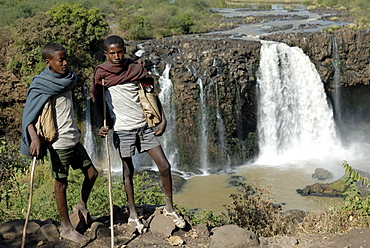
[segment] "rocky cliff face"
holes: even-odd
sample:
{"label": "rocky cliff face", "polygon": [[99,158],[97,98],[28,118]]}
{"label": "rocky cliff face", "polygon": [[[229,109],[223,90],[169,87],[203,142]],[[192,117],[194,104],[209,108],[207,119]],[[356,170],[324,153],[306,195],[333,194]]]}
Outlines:
{"label": "rocky cliff face", "polygon": [[[226,165],[240,164],[252,159],[258,151],[257,137],[256,133],[257,125],[256,79],[259,63],[259,55],[261,44],[255,41],[235,40],[224,38],[204,38],[207,36],[191,37],[170,38],[139,43],[146,52],[137,60],[151,70],[155,68],[161,75],[167,64],[171,64],[170,77],[174,87],[174,101],[176,113],[177,144],[179,151],[180,169],[192,169],[199,168],[199,164],[204,156],[200,151],[202,146],[206,146],[209,153],[208,164],[214,168],[220,168]],[[284,34],[268,36],[266,40],[284,42],[291,46],[299,46],[310,58],[315,65],[323,81],[328,97],[333,100],[332,94],[338,89],[333,85],[335,68],[333,62],[337,54],[340,75],[341,105],[342,117],[348,125],[341,125],[342,130],[355,129],[347,123],[370,123],[369,104],[370,90],[370,64],[369,55],[370,31],[366,29],[357,31],[346,30],[334,32]],[[26,89],[22,88],[20,81],[13,77],[3,68],[3,73],[0,82],[0,89],[2,89],[1,108],[1,129],[3,134],[9,130],[19,130]],[[338,48],[337,53],[333,52],[334,36]],[[204,137],[206,133],[206,143],[201,142]],[[132,42],[131,46],[139,45]]]}
{"label": "rocky cliff face", "polygon": [[[138,60],[150,68],[154,66],[162,72],[166,64],[171,64],[170,77],[174,85],[175,103],[177,112],[176,123],[181,167],[197,168],[204,155],[199,152],[204,144],[200,140],[203,132],[207,132],[207,139],[206,146],[209,146],[209,165],[225,165],[231,160],[235,163],[241,163],[252,157],[255,147],[248,143],[248,134],[255,132],[256,128],[256,98],[255,93],[256,79],[255,75],[258,67],[258,59],[260,46],[260,42],[243,41],[224,39],[168,39],[161,41],[153,41],[142,44],[147,53]],[[201,123],[201,114],[205,115],[205,128]]]}
{"label": "rocky cliff face", "polygon": [[[166,64],[171,63],[170,77],[173,83],[176,97],[177,120],[176,124],[178,132],[180,159],[182,166],[196,167],[202,155],[199,153],[201,125],[199,115],[201,88],[198,80],[202,80],[204,90],[206,94],[207,131],[211,166],[219,167],[225,164],[227,159],[231,159],[232,164],[244,163],[258,153],[256,130],[257,126],[256,85],[256,74],[258,70],[260,43],[251,41],[224,39],[205,39],[200,37],[191,39],[177,38],[146,42],[142,44],[147,53],[138,60],[150,68],[154,66],[162,72]],[[352,123],[370,122],[368,97],[370,96],[370,63],[369,56],[370,30],[355,31],[347,30],[332,32],[283,34],[269,36],[264,39],[286,43],[291,46],[299,46],[315,65],[323,81],[328,97],[334,105],[333,94],[340,89],[341,97],[341,106],[334,106],[340,108],[341,116],[339,127],[344,138],[359,127],[354,127]],[[337,68],[340,72],[339,79],[341,87],[337,89],[334,83],[334,73]],[[224,127],[224,133],[220,134],[219,123],[221,117]],[[337,50],[333,49],[336,44]]]}

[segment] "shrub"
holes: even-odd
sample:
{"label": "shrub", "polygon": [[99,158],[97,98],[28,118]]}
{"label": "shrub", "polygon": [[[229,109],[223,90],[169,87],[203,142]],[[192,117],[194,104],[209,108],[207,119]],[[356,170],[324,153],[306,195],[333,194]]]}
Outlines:
{"label": "shrub", "polygon": [[[86,82],[90,82],[93,72],[92,68],[98,63],[96,57],[101,48],[100,44],[103,38],[109,32],[109,26],[97,9],[87,9],[78,4],[73,5],[65,4],[56,4],[46,13],[42,12],[31,18],[20,19],[12,25],[11,32],[12,46],[11,44],[9,54],[10,59],[7,68],[13,72],[17,77],[21,78],[23,85],[27,88],[30,84],[33,77],[41,72],[46,66],[41,55],[41,50],[44,45],[50,42],[55,42],[60,43],[67,49],[68,55],[68,64],[78,77],[78,82],[74,92],[76,113],[83,113],[86,100],[86,90],[90,86],[84,87]],[[78,119],[83,116],[77,115]]]}
{"label": "shrub", "polygon": [[[18,197],[23,190],[25,189],[25,185],[18,179],[27,169],[28,165],[25,161],[19,159],[18,155],[19,153],[16,147],[8,144],[4,138],[0,138],[0,207],[0,222],[4,221],[5,219],[12,218],[14,215],[8,212],[8,209],[12,208],[13,203],[13,199]],[[21,205],[23,207],[24,200],[22,198]]]}
{"label": "shrub", "polygon": [[243,228],[256,232],[257,235],[262,236],[272,236],[280,233],[285,228],[278,220],[280,219],[279,208],[274,204],[272,199],[269,196],[269,187],[265,188],[262,187],[258,188],[254,188],[249,185],[242,185],[239,189],[241,193],[229,195],[232,199],[232,203],[224,206],[227,212],[222,214],[226,224],[235,224]]}
{"label": "shrub", "polygon": [[[101,40],[108,32],[108,25],[104,20],[97,9],[86,9],[78,4],[72,6],[67,4],[57,4],[45,13],[38,13],[35,17],[31,18],[21,19],[14,23],[12,27],[12,34],[13,44],[10,51],[10,55],[12,59],[8,67],[20,76],[35,75],[39,73],[45,66],[41,56],[41,49],[46,43],[53,42],[59,42],[67,48],[69,55],[69,66],[76,71],[81,70],[78,68],[87,68],[94,65],[95,61],[93,59],[94,54],[100,49],[99,45]],[[90,76],[82,73],[77,73],[82,77]]]}
{"label": "shrub", "polygon": [[140,39],[159,38],[174,35],[187,34],[206,31],[208,26],[214,25],[214,22],[210,21],[211,15],[209,9],[209,5],[207,1],[190,0],[182,1],[172,1],[144,0],[139,2],[135,2],[127,1],[124,6],[125,10],[118,17],[118,22],[120,30],[124,32],[123,37],[127,39],[132,39],[136,40]]}
{"label": "shrub", "polygon": [[[0,147],[1,160],[0,189],[1,196],[0,201],[0,208],[1,213],[0,222],[3,222],[14,219],[20,219],[25,217],[28,205],[29,183],[30,179],[28,162],[20,164],[18,158],[19,150],[5,145],[4,141],[0,140],[2,145]],[[43,220],[49,218],[59,221],[59,216],[54,197],[54,180],[51,176],[50,171],[50,165],[48,161],[44,161],[44,163],[39,162],[35,169],[32,208],[30,218]],[[133,180],[135,193],[135,203],[138,205],[146,204],[161,205],[165,203],[165,198],[158,183],[154,183],[146,172],[135,176]],[[96,216],[109,215],[110,210],[107,178],[103,176],[99,176],[94,186],[88,202],[88,207],[91,215]],[[83,175],[80,170],[70,170],[70,174],[68,180],[67,197],[69,209],[71,212],[74,205],[78,202],[83,179]],[[118,206],[123,206],[127,205],[126,196],[122,179],[118,178],[113,178],[112,189],[113,203]]]}
{"label": "shrub", "polygon": [[344,187],[345,189],[343,203],[341,204],[336,203],[327,206],[324,210],[312,212],[306,217],[301,225],[301,229],[310,234],[321,233],[328,233],[332,234],[343,233],[353,228],[362,228],[370,226],[370,195],[362,196],[361,195],[358,185],[364,185],[369,186],[369,180],[363,177],[346,162],[341,165],[345,168]]}
{"label": "shrub", "polygon": [[180,212],[188,217],[193,225],[195,226],[201,224],[203,224],[211,228],[215,227],[222,226],[225,222],[222,216],[217,214],[215,214],[215,212],[211,210],[199,209],[193,210],[189,210],[185,207],[180,208]]}

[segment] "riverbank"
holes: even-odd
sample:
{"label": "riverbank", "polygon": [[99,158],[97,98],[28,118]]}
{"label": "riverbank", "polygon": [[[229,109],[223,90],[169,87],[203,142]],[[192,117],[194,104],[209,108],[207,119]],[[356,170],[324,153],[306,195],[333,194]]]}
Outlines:
{"label": "riverbank", "polygon": [[[145,233],[140,235],[131,227],[127,223],[127,213],[124,208],[115,207],[115,248],[145,248],[152,247],[169,248],[173,247],[196,248],[221,248],[225,247],[234,248],[246,248],[250,247],[269,248],[284,248],[288,247],[305,248],[315,248],[319,247],[332,248],[354,248],[367,247],[370,242],[370,228],[354,229],[348,231],[342,234],[330,234],[326,233],[312,234],[305,234],[306,230],[302,229],[300,235],[288,236],[258,237],[252,232],[233,225],[229,225],[210,229],[205,225],[192,225],[188,220],[187,216],[183,217],[187,220],[187,226],[183,229],[175,228],[171,220],[156,212],[156,206],[138,206],[139,213],[148,229]],[[92,240],[88,243],[83,245],[74,243],[63,239],[59,239],[58,229],[58,225],[50,219],[44,221],[34,220],[30,221],[27,231],[26,244],[26,248],[35,248],[39,247],[48,248],[60,247],[67,248],[107,248],[111,247],[111,242],[109,226],[109,216],[100,216],[99,218],[95,217],[92,227],[88,229],[84,234]],[[23,225],[23,220],[16,220],[0,225],[0,247],[17,248],[21,247],[21,240]]]}

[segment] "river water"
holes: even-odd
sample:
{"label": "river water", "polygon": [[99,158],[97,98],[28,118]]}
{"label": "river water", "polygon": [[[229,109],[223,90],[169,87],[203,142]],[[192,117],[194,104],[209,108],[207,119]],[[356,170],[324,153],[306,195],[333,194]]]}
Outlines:
{"label": "river water", "polygon": [[[313,178],[311,173],[296,167],[288,168],[271,167],[265,165],[251,164],[240,167],[232,176],[239,176],[245,178],[242,182],[257,188],[266,188],[270,193],[269,195],[273,202],[281,205],[283,211],[294,209],[310,211],[321,209],[327,204],[342,201],[338,198],[307,196],[301,196],[295,190],[318,182],[318,180]],[[181,192],[174,195],[174,202],[179,206],[185,206],[189,208],[199,208],[208,210],[212,210],[218,213],[225,211],[224,204],[231,204],[230,194],[240,193],[236,187],[231,187],[228,182],[230,178],[230,174],[199,176],[190,178]]]}
{"label": "river water", "polygon": [[223,34],[230,35],[230,38],[234,38],[250,40],[258,40],[261,36],[283,32],[287,33],[302,32],[312,32],[321,31],[330,26],[344,26],[351,23],[340,21],[335,21],[327,20],[323,17],[336,17],[332,14],[323,14],[310,12],[305,5],[293,5],[288,9],[284,9],[288,5],[276,4],[277,5],[272,5],[270,10],[263,11],[259,10],[258,11],[246,8],[238,9],[227,8],[217,9],[213,9],[214,13],[219,13],[226,17],[232,18],[233,17],[242,17],[249,18],[254,17],[273,16],[277,17],[272,20],[267,22],[241,25],[233,29],[225,31],[210,33],[213,34]]}
{"label": "river water", "polygon": [[[174,202],[179,206],[184,206],[190,208],[199,208],[208,210],[212,210],[218,213],[226,211],[223,205],[231,203],[230,194],[240,193],[236,187],[232,187],[229,183],[230,178],[238,177],[245,178],[240,182],[257,187],[268,188],[270,193],[269,195],[273,202],[281,205],[283,211],[294,209],[298,209],[308,211],[323,209],[329,204],[334,204],[342,201],[342,199],[334,197],[302,196],[295,191],[301,189],[308,185],[319,183],[329,183],[343,177],[344,171],[341,165],[345,161],[355,168],[360,170],[369,172],[369,167],[367,163],[370,158],[369,156],[370,144],[358,144],[346,150],[346,154],[340,154],[335,158],[320,158],[308,160],[293,160],[278,164],[263,164],[257,163],[246,164],[229,173],[210,175],[196,176],[188,179],[182,191],[174,195]],[[320,180],[313,178],[312,175],[317,167],[327,168],[332,172],[334,177],[332,179]]]}

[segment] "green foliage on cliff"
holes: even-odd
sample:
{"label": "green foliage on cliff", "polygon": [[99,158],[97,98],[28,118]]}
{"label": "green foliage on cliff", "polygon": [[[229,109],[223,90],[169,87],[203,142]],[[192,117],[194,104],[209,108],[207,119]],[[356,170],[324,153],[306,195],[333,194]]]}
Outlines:
{"label": "green foliage on cliff", "polygon": [[[343,210],[346,211],[349,216],[358,215],[366,217],[370,216],[370,193],[369,189],[370,187],[370,183],[368,178],[363,176],[353,168],[345,161],[342,165],[345,169],[345,175],[344,179],[346,187],[346,189],[344,192],[345,197],[344,198],[344,203]],[[361,193],[359,189],[359,185],[363,186],[364,184],[367,194]]]}

